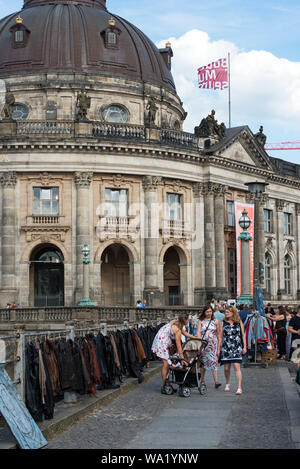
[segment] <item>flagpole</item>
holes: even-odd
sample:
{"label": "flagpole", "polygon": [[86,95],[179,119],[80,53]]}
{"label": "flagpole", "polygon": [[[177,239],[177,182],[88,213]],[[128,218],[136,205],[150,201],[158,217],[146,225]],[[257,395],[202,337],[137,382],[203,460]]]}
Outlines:
{"label": "flagpole", "polygon": [[229,128],[231,128],[231,78],[230,57],[230,53],[228,53],[228,69],[229,85],[228,90],[229,88]]}

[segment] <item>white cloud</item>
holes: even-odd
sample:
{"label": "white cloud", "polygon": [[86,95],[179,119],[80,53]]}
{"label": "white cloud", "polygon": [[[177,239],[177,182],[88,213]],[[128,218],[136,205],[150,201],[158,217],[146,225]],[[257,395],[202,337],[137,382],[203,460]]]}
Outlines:
{"label": "white cloud", "polygon": [[[221,40],[212,41],[206,32],[194,29],[177,38],[173,37],[167,39],[171,42],[174,54],[172,70],[178,93],[184,103],[185,108],[188,112],[188,117],[185,124],[185,130],[190,131],[214,108],[216,111],[218,120],[228,124],[228,91],[211,91],[199,89],[197,85],[197,68],[227,55],[230,51],[231,58],[232,126],[248,124],[255,133],[262,123],[271,143],[288,139],[299,140],[300,118],[300,62],[292,62],[286,59],[277,57],[268,51],[260,50],[253,50],[248,52],[241,50],[233,43]],[[159,47],[164,47],[166,40],[157,43]],[[272,156],[283,157],[281,155],[272,153]]]}

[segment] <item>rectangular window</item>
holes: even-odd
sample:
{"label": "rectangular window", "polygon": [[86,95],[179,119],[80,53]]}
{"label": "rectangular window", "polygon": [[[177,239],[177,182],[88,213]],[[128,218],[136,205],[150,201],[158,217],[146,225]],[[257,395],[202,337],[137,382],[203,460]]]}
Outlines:
{"label": "rectangular window", "polygon": [[264,231],[268,233],[271,233],[273,230],[273,214],[272,210],[270,210],[264,209]]}
{"label": "rectangular window", "polygon": [[232,298],[236,297],[237,289],[237,273],[236,254],[236,250],[231,248],[232,249],[228,249],[228,290]]}
{"label": "rectangular window", "polygon": [[112,32],[108,32],[108,36],[107,34],[108,40],[108,44],[110,44],[115,45],[117,41],[116,37],[116,33]]}
{"label": "rectangular window", "polygon": [[122,189],[119,190],[106,188],[105,191],[105,212],[106,216],[121,217],[128,217],[128,190]]}
{"label": "rectangular window", "polygon": [[59,215],[59,187],[46,188],[34,187],[33,189],[34,193],[33,208],[33,215]]}
{"label": "rectangular window", "polygon": [[284,213],[284,234],[287,235],[292,235],[292,214],[288,213]]}
{"label": "rectangular window", "polygon": [[182,212],[181,195],[172,193],[167,193],[167,219],[172,220],[176,220],[181,221],[182,219]]}
{"label": "rectangular window", "polygon": [[234,202],[230,201],[227,201],[227,226],[231,227],[235,227],[235,213]]}
{"label": "rectangular window", "polygon": [[15,42],[23,42],[24,38],[24,32],[20,30],[21,31],[16,31],[15,34]]}

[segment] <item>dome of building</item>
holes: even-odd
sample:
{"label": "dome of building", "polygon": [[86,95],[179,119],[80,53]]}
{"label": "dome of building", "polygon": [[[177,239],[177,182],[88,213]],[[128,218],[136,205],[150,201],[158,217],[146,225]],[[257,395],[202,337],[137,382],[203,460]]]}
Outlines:
{"label": "dome of building", "polygon": [[122,18],[107,11],[106,0],[25,0],[23,9],[19,12],[10,15],[0,21],[0,77],[4,78],[13,75],[33,74],[46,72],[81,73],[95,74],[140,80],[164,87],[175,93],[175,87],[168,60],[167,48],[161,51],[137,28]]}

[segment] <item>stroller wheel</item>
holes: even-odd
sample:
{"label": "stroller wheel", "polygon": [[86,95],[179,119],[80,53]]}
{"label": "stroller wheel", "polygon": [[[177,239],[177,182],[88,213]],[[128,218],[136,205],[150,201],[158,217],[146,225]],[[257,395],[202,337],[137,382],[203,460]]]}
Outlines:
{"label": "stroller wheel", "polygon": [[190,388],[186,387],[181,387],[179,391],[179,395],[182,397],[183,397],[187,398],[191,396],[191,392]]}
{"label": "stroller wheel", "polygon": [[175,392],[174,391],[172,387],[172,386],[167,385],[163,385],[161,389],[161,392],[162,394],[171,395]]}
{"label": "stroller wheel", "polygon": [[201,384],[199,388],[198,389],[200,394],[202,395],[206,395],[207,392],[207,388],[205,384]]}

